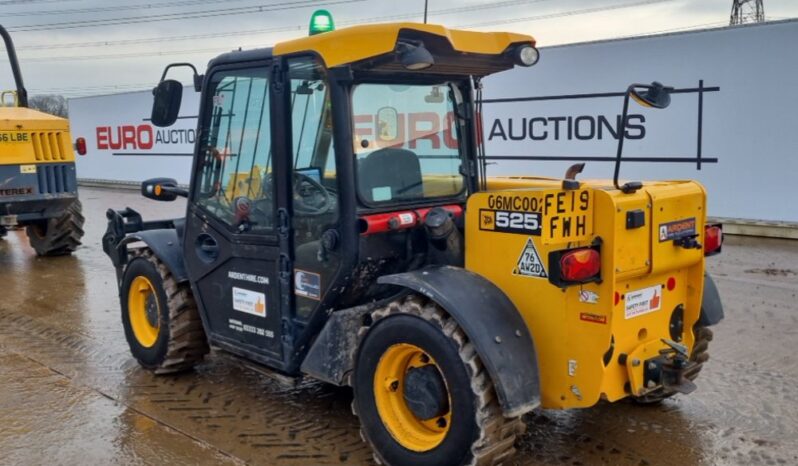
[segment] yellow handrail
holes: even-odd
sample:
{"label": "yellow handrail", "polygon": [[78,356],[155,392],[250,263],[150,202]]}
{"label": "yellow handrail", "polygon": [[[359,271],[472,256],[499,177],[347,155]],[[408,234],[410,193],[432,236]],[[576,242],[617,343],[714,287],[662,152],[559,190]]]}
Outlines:
{"label": "yellow handrail", "polygon": [[[5,107],[19,107],[19,101],[17,92],[12,90],[7,91],[2,91],[0,94],[0,106]],[[6,96],[10,94],[13,98],[13,105],[7,105]]]}

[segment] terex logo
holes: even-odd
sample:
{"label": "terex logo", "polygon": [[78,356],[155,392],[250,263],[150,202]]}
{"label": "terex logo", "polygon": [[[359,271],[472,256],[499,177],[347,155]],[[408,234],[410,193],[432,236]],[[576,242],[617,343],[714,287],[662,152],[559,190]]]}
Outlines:
{"label": "terex logo", "polygon": [[0,189],[0,196],[15,196],[28,195],[33,194],[33,187],[23,187],[21,188],[16,188]]}

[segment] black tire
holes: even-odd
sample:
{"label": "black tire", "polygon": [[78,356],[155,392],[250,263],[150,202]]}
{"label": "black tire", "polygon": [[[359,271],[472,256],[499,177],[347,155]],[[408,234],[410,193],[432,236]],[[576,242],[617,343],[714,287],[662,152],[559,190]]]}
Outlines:
{"label": "black tire", "polygon": [[[355,359],[355,370],[351,380],[354,391],[353,412],[360,417],[362,438],[371,446],[378,463],[392,465],[499,465],[513,454],[516,435],[522,433],[525,426],[520,418],[505,419],[500,409],[493,384],[473,346],[455,321],[434,303],[415,296],[410,296],[371,313],[371,326],[360,328],[361,341]],[[403,446],[388,429],[377,408],[375,374],[381,359],[388,349],[403,344],[417,347],[430,357],[445,382],[450,400],[449,427],[440,443],[425,451],[414,451]]]}
{"label": "black tire", "polygon": [[85,220],[82,214],[82,205],[79,200],[75,200],[60,217],[26,226],[26,232],[31,246],[38,256],[58,256],[72,254],[80,245],[84,234],[83,227]]}
{"label": "black tire", "polygon": [[[190,287],[187,283],[177,283],[169,270],[147,247],[134,253],[125,269],[120,290],[120,298],[125,336],[132,354],[143,367],[153,370],[158,374],[173,373],[190,369],[204,358],[209,351],[207,340]],[[138,277],[144,277],[154,290],[151,304],[156,306],[157,317],[152,320],[157,322],[157,336],[152,343],[140,341],[135,332],[131,319],[130,305],[131,286]]]}
{"label": "black tire", "polygon": [[[696,338],[694,347],[690,357],[690,361],[696,363],[685,373],[685,377],[691,381],[695,381],[703,367],[703,364],[709,360],[708,347],[713,338],[713,332],[707,327],[696,325],[694,328],[695,338]],[[669,392],[661,389],[640,397],[632,397],[631,399],[634,403],[642,405],[655,405],[675,395],[677,392]]]}

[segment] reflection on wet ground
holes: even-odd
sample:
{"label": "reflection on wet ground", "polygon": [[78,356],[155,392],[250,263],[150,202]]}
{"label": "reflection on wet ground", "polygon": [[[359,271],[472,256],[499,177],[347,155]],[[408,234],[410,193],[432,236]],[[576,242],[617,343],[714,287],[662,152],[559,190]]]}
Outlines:
{"label": "reflection on wet ground", "polygon": [[[113,269],[100,246],[107,207],[133,206],[148,219],[182,215],[181,203],[157,203],[140,198],[137,193],[84,188],[81,193],[88,220],[85,243],[72,258],[36,259],[22,231],[12,232],[0,245],[0,464],[113,464],[150,463],[369,464],[371,455],[359,437],[357,419],[350,413],[351,391],[310,382],[290,388],[226,354],[214,353],[193,373],[158,378],[140,369],[130,357],[119,320],[119,309]],[[688,397],[679,397],[654,407],[640,407],[627,403],[603,404],[591,409],[565,412],[546,411],[527,416],[528,432],[519,440],[516,464],[798,464],[798,365],[792,351],[798,344],[798,242],[728,237],[722,255],[708,260],[709,269],[717,281],[725,303],[727,319],[717,328],[710,351],[712,358],[699,378],[699,390]]]}

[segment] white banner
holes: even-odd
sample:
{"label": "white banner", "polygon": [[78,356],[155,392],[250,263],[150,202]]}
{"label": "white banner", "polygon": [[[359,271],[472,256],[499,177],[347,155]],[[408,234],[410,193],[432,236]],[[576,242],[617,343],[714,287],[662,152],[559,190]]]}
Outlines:
{"label": "white banner", "polygon": [[[792,201],[791,186],[798,171],[798,89],[793,85],[798,72],[795,47],[798,42],[798,20],[739,27],[555,47],[542,48],[540,64],[491,76],[484,81],[484,121],[487,155],[498,157],[489,164],[488,174],[523,174],[562,177],[569,166],[584,160],[587,164],[581,178],[612,178],[623,94],[629,84],[657,81],[677,89],[670,106],[663,110],[645,109],[632,101],[620,177],[627,180],[697,179],[707,187],[710,216],[798,222],[798,209]],[[526,156],[531,160],[509,161],[501,156]]]}
{"label": "white banner", "polygon": [[139,182],[152,177],[171,177],[184,184],[189,183],[196,134],[199,94],[191,88],[185,88],[179,118],[173,126],[159,129],[150,122],[153,97],[149,91],[69,99],[69,110],[72,138],[84,137],[87,143],[87,155],[77,157],[77,171],[79,179],[90,179]]}
{"label": "white banner", "polygon": [[[794,82],[798,72],[794,48],[798,41],[798,20],[730,28],[544,48],[539,64],[502,73],[485,79],[483,111],[487,154],[493,157],[488,174],[522,174],[561,177],[569,165],[586,160],[587,166],[581,178],[612,178],[623,92],[629,84],[659,82],[677,88],[669,108],[662,110],[644,109],[632,101],[621,175],[624,180],[697,179],[707,187],[711,216],[798,222],[798,212],[789,190],[798,171],[798,118],[793,114],[798,106],[798,94]],[[189,181],[199,94],[186,88],[179,121],[171,128],[157,129],[149,121],[153,96],[148,92],[70,99],[72,136],[87,138],[89,154],[78,158],[78,177],[135,182],[155,176],[170,176],[185,184]],[[356,132],[371,131],[368,121],[355,121]],[[531,157],[527,160],[506,160],[514,156]]]}

